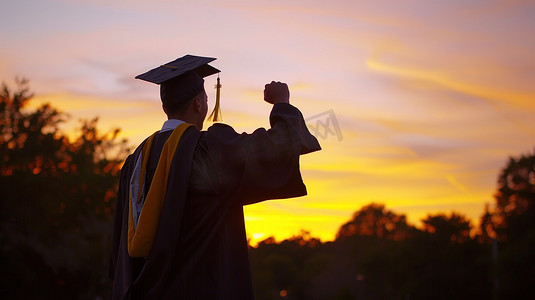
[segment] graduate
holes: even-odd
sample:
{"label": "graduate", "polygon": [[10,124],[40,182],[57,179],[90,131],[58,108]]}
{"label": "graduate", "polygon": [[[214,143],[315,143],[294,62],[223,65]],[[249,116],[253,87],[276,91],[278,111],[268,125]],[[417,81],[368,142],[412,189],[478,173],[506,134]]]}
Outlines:
{"label": "graduate", "polygon": [[[204,77],[219,73],[219,70],[209,65],[215,58],[187,55],[135,77],[159,85],[163,110],[168,117],[161,129],[142,142],[126,160],[121,172],[114,218],[110,274],[113,281],[113,299],[254,299],[253,294],[243,213],[243,206],[267,200],[288,198],[306,195],[306,189],[300,173],[299,156],[321,149],[317,139],[309,133],[301,112],[289,103],[289,91],[286,83],[274,82],[265,85],[264,100],[273,105],[270,117],[270,129],[259,128],[250,134],[239,134],[230,126],[217,122],[202,132],[208,109],[208,101],[204,86]],[[215,108],[212,116],[216,121],[219,116],[219,80],[218,76]]]}

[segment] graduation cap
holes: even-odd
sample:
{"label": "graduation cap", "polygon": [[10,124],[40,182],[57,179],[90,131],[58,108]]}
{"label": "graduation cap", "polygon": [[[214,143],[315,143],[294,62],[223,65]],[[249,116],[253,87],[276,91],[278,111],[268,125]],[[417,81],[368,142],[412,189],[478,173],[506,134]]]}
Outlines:
{"label": "graduation cap", "polygon": [[[189,54],[175,60],[162,65],[135,77],[136,79],[140,79],[160,85],[160,95],[163,105],[166,110],[170,110],[192,99],[204,89],[204,77],[218,73],[221,71],[207,64],[217,59],[216,58],[195,56]],[[214,110],[208,118],[215,122],[220,120],[220,90],[221,86],[219,77],[218,75],[216,87],[216,101]]]}

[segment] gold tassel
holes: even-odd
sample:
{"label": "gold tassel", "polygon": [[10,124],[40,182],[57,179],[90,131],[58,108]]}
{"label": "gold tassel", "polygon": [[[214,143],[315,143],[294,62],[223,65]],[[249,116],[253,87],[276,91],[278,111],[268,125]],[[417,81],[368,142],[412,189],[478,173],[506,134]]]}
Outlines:
{"label": "gold tassel", "polygon": [[220,108],[220,92],[221,86],[220,82],[219,73],[217,79],[217,84],[215,85],[216,91],[216,99],[214,109],[208,119],[210,120],[210,118],[212,122],[217,122],[222,120]]}

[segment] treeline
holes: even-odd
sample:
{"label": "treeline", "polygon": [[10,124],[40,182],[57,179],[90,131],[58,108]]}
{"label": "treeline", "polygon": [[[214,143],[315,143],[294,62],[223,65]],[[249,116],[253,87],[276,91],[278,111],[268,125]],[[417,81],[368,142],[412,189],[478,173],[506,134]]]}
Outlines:
{"label": "treeline", "polygon": [[250,248],[251,266],[257,299],[532,299],[535,294],[535,153],[510,159],[498,178],[494,209],[488,209],[482,214],[479,228],[473,228],[469,220],[457,213],[429,215],[423,220],[423,227],[419,229],[407,224],[405,216],[390,211],[383,205],[372,203],[355,212],[351,220],[341,226],[334,242],[321,243],[307,232],[276,244],[273,238],[266,239],[255,248]]}
{"label": "treeline", "polygon": [[[430,215],[424,220],[422,229],[408,225],[404,216],[396,214],[379,204],[370,204],[355,212],[352,219],[341,226],[334,242],[322,243],[306,232],[279,243],[269,238],[250,250],[252,274],[257,299],[517,299],[532,297],[535,287],[535,153],[510,159],[499,176],[494,207],[483,212],[480,228],[472,228],[470,222],[458,213]],[[111,287],[108,272],[111,226],[120,167],[129,150],[125,141],[117,139],[118,129],[101,134],[97,128],[97,119],[81,121],[78,135],[68,137],[58,127],[68,116],[47,104],[32,110],[27,107],[32,97],[26,80],[17,80],[15,92],[3,83],[0,92],[0,192],[0,294],[2,299],[108,299]]]}
{"label": "treeline", "polygon": [[371,204],[356,212],[352,220],[341,227],[335,241],[323,243],[305,233],[277,244],[271,239],[259,243],[258,247],[250,249],[252,272],[258,299],[465,299],[490,299],[493,292],[493,276],[492,245],[471,237],[469,221],[456,214],[430,216],[426,219],[425,228],[420,230],[408,225],[403,217],[388,211],[383,205]]}

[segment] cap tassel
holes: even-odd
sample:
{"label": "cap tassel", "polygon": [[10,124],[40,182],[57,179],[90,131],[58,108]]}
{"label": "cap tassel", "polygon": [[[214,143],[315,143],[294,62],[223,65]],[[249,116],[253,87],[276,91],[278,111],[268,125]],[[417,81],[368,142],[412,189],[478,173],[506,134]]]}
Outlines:
{"label": "cap tassel", "polygon": [[214,109],[208,119],[210,120],[210,118],[212,122],[217,122],[222,120],[221,116],[220,105],[220,91],[221,87],[219,75],[218,74],[217,80],[217,84],[215,85],[216,91],[216,99]]}

